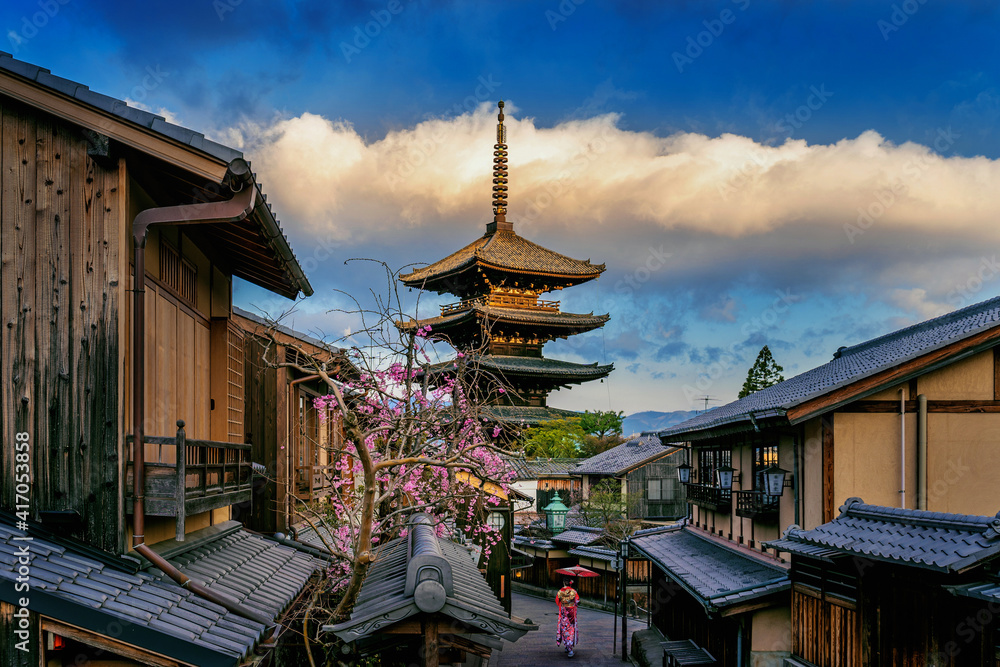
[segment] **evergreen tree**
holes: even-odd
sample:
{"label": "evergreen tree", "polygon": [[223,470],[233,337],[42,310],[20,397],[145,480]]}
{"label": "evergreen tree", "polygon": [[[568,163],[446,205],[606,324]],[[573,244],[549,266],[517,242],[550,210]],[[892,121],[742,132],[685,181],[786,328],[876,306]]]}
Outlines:
{"label": "evergreen tree", "polygon": [[748,372],[747,378],[740,392],[738,397],[742,398],[762,389],[769,387],[785,380],[782,374],[783,368],[776,363],[767,345],[765,345],[759,353],[754,363]]}

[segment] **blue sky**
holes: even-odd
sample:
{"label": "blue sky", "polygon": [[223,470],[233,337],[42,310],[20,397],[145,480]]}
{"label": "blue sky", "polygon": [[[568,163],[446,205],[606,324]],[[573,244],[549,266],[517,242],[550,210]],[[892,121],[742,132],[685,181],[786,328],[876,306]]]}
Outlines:
{"label": "blue sky", "polygon": [[[1000,179],[1000,13],[988,2],[765,2],[761,0],[662,3],[577,1],[432,3],[415,0],[334,3],[228,0],[158,3],[17,0],[0,6],[1,49],[242,149],[250,159],[316,289],[316,296],[299,304],[293,324],[302,330],[340,334],[358,322],[333,310],[347,305],[338,288],[362,298],[385,283],[374,267],[342,262],[354,256],[382,259],[392,267],[437,260],[479,235],[491,217],[489,181],[496,99],[508,100],[512,220],[525,237],[575,257],[608,263],[601,280],[557,295],[566,311],[611,313],[606,329],[546,346],[546,355],[580,361],[614,362],[617,370],[607,381],[558,393],[550,403],[570,409],[679,410],[703,406],[696,396],[733,400],[760,346],[768,344],[788,376],[826,362],[836,349],[1000,293],[1000,265],[996,265]],[[288,305],[243,283],[236,296],[242,306],[275,311]],[[427,314],[442,299],[424,299],[420,310]],[[416,307],[415,294],[403,292],[408,307]]]}

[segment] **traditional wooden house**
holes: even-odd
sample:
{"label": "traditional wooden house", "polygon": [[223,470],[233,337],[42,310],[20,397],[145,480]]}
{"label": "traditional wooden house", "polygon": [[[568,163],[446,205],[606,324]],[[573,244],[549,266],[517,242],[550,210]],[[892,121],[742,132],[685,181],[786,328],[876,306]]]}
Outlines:
{"label": "traditional wooden house", "polygon": [[532,498],[532,504],[520,506],[517,512],[518,523],[529,523],[538,519],[542,514],[542,510],[558,493],[563,503],[570,507],[578,503],[582,498],[581,478],[575,471],[578,463],[584,459],[572,458],[541,458],[529,459],[520,458],[508,460],[514,472],[514,478],[509,486]]}
{"label": "traditional wooden house", "polygon": [[603,480],[612,480],[622,488],[623,496],[634,499],[628,506],[629,519],[641,519],[647,521],[671,521],[684,516],[686,512],[683,488],[678,481],[676,467],[682,463],[683,451],[676,447],[664,447],[656,436],[648,435],[632,439],[620,445],[580,462],[574,472],[582,478],[583,499],[589,499],[591,490]]}
{"label": "traditional wooden house", "polygon": [[512,618],[503,607],[477,569],[474,557],[463,547],[436,535],[436,528],[426,515],[418,514],[411,517],[407,536],[391,541],[379,548],[349,620],[335,625],[322,626],[323,631],[333,633],[343,641],[352,661],[374,653],[382,657],[382,664],[394,664],[393,656],[402,664],[418,664],[422,667],[436,667],[441,664],[486,665],[494,650],[502,650],[503,640],[514,641],[538,626],[527,619]]}
{"label": "traditional wooden house", "polygon": [[[614,365],[582,364],[542,357],[544,343],[603,327],[610,316],[561,312],[558,302],[539,299],[545,293],[578,285],[598,278],[606,267],[577,260],[539,246],[518,235],[507,217],[507,146],[501,101],[493,170],[493,217],[483,236],[441,260],[398,278],[408,287],[457,295],[461,301],[442,306],[440,316],[400,324],[406,331],[430,326],[430,336],[446,340],[465,353],[464,361],[480,399],[487,407],[485,414],[514,433],[546,421],[579,415],[547,406],[547,396],[556,389],[599,379],[611,373]],[[454,375],[456,365],[452,360],[429,367],[431,378]]]}
{"label": "traditional wooden house", "polygon": [[296,517],[302,503],[312,503],[329,497],[340,474],[336,468],[338,451],[342,449],[344,438],[342,415],[332,408],[319,411],[313,400],[331,392],[316,370],[321,369],[337,382],[355,376],[356,370],[341,350],[335,349],[319,340],[235,307],[232,319],[243,335],[244,345],[246,420],[246,441],[251,444],[253,460],[267,466],[267,471],[255,492],[251,518],[246,524],[254,530],[265,533],[286,532],[299,521]]}
{"label": "traditional wooden house", "polygon": [[771,547],[791,554],[792,616],[792,657],[784,662],[793,667],[824,667],[892,664],[896,665],[993,666],[1000,663],[1000,583],[995,566],[1000,555],[1000,516],[980,516],[872,506],[857,498],[849,498],[834,520],[809,530],[792,527]]}
{"label": "traditional wooden house", "polygon": [[[0,508],[17,515],[0,517],[5,542],[28,550],[23,561],[0,556],[0,660],[3,665],[73,664],[99,656],[125,664],[236,664],[254,660],[260,642],[273,642],[281,617],[321,562],[284,544],[249,533],[231,519],[232,505],[250,500],[253,462],[247,439],[242,333],[231,315],[232,279],[238,277],[289,298],[312,291],[246,162],[237,151],[5,54],[0,54],[0,310],[4,324],[0,338],[0,462]],[[15,631],[24,633],[15,648]]]}
{"label": "traditional wooden house", "polygon": [[[734,557],[768,559],[773,567],[787,568],[787,555],[769,547],[789,524],[809,530],[835,519],[835,500],[861,496],[880,506],[956,514],[988,514],[1000,503],[995,481],[1000,471],[1000,459],[992,455],[1000,430],[1000,299],[996,298],[853,346],[839,348],[831,362],[657,433],[665,444],[689,444],[690,478],[686,486],[691,518],[680,538],[663,536],[662,540],[699,540],[701,569],[724,568]],[[760,577],[741,585],[737,578],[727,584],[743,598],[760,593],[759,606],[728,631],[707,613],[682,626],[670,624],[686,609],[695,608],[699,595],[687,591],[669,595],[653,619],[671,639],[695,639],[716,655],[734,655],[735,664],[778,664],[792,656],[793,646],[826,641],[826,633],[853,633],[848,616],[830,610],[831,627],[815,615],[791,620],[796,594],[774,592],[777,582],[767,583]],[[686,582],[689,590],[697,591],[696,577],[680,564],[646,550],[667,581]]]}

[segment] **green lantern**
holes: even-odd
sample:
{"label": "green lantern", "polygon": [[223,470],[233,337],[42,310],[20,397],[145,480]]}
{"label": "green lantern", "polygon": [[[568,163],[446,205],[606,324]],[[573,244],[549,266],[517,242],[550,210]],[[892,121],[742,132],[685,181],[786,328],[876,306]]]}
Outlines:
{"label": "green lantern", "polygon": [[547,528],[555,535],[565,531],[565,521],[569,508],[565,506],[558,494],[555,494],[554,498],[543,510],[546,515]]}

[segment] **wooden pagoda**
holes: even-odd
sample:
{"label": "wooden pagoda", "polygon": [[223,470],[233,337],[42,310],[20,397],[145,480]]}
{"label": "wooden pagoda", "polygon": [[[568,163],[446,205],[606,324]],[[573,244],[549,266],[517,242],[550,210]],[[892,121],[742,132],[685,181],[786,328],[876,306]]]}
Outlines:
{"label": "wooden pagoda", "polygon": [[[502,100],[500,103],[493,164],[493,221],[486,226],[486,234],[436,263],[399,277],[403,284],[424,290],[457,295],[460,301],[442,306],[440,316],[404,323],[403,329],[431,326],[431,336],[448,341],[465,354],[465,363],[474,365],[478,377],[498,380],[506,391],[484,391],[489,413],[499,423],[530,425],[578,414],[547,407],[547,394],[556,389],[606,377],[613,369],[613,365],[581,364],[543,357],[542,348],[546,342],[601,328],[610,316],[561,312],[558,302],[539,298],[545,293],[592,281],[605,270],[605,265],[574,259],[542,247],[518,235],[507,217],[507,149]],[[431,378],[452,372],[457,365],[451,361],[428,368]]]}

